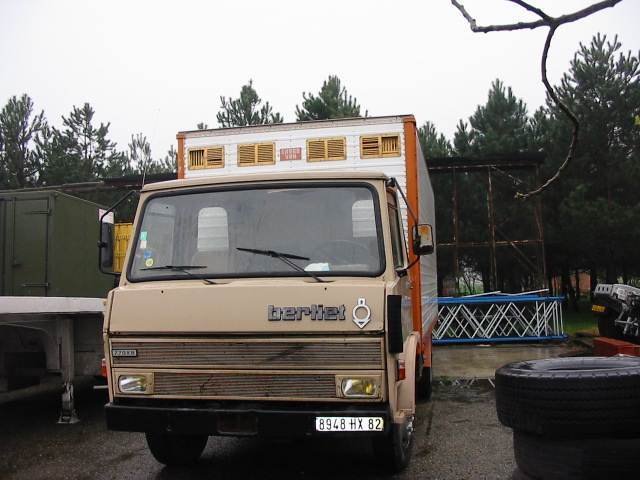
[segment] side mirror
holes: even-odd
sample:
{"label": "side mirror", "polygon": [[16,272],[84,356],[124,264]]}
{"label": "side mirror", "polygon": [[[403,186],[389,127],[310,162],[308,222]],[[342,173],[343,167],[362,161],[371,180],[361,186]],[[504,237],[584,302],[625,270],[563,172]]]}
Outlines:
{"label": "side mirror", "polygon": [[113,211],[121,204],[131,196],[139,192],[131,190],[108,210],[100,210],[99,225],[99,236],[98,245],[99,253],[98,258],[99,268],[102,273],[119,277],[120,272],[107,271],[104,269],[113,267],[114,261],[115,242],[114,235],[114,215]]}
{"label": "side mirror", "polygon": [[429,224],[418,224],[414,225],[412,234],[413,240],[413,253],[419,256],[433,253],[435,249],[432,226]]}
{"label": "side mirror", "polygon": [[114,252],[113,231],[113,223],[106,223],[102,222],[100,226],[99,254],[99,260],[101,268],[108,268],[113,267]]}

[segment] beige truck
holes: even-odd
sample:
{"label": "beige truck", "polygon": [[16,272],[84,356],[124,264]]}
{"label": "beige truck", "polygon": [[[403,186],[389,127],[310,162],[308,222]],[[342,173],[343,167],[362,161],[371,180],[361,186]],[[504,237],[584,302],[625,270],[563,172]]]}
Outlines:
{"label": "beige truck", "polygon": [[414,116],[396,116],[319,121],[182,132],[178,134],[178,180],[144,186],[119,286],[110,292],[105,313],[104,335],[110,399],[106,407],[107,427],[112,430],[145,432],[149,450],[159,462],[172,466],[199,459],[210,436],[273,437],[351,436],[371,441],[376,457],[398,472],[409,463],[415,429],[416,397],[431,394],[431,336],[437,316],[433,194],[418,140]]}

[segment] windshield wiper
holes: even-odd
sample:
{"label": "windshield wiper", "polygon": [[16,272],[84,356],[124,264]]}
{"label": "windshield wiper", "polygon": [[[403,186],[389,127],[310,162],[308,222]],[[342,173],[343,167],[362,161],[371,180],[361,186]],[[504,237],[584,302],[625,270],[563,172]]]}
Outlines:
{"label": "windshield wiper", "polygon": [[253,249],[237,247],[236,250],[277,258],[296,270],[305,274],[313,278],[320,283],[327,282],[309,271],[292,262],[291,259],[309,261],[311,258],[285,253],[283,253],[271,250]]}
{"label": "windshield wiper", "polygon": [[153,271],[164,270],[181,272],[186,274],[194,278],[201,280],[206,283],[212,285],[218,284],[217,283],[205,278],[199,277],[190,272],[191,269],[195,269],[208,268],[204,265],[166,265],[162,266],[141,268],[141,271]]}

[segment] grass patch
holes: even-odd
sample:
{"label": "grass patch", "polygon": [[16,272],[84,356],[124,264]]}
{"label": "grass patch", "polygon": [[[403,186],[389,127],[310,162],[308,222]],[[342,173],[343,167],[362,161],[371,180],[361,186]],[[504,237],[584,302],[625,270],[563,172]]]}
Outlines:
{"label": "grass patch", "polygon": [[596,315],[591,310],[591,304],[587,297],[586,301],[582,299],[579,303],[579,312],[575,312],[563,310],[563,317],[564,333],[572,337],[575,337],[577,333],[584,333],[598,335],[598,323]]}

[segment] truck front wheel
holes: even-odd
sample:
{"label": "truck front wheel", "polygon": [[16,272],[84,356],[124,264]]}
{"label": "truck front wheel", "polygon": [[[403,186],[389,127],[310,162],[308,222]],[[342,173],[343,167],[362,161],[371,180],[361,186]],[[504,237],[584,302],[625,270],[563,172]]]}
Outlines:
{"label": "truck front wheel", "polygon": [[392,428],[390,434],[382,438],[373,438],[372,443],[373,451],[376,458],[387,468],[396,473],[403,471],[409,464],[411,457],[414,436],[415,416],[407,416],[402,424],[392,424]]}
{"label": "truck front wheel", "polygon": [[146,438],[149,449],[154,458],[159,462],[168,466],[175,466],[184,465],[193,462],[198,459],[204,450],[208,440],[208,436],[204,435],[188,435],[161,433],[146,433]]}

